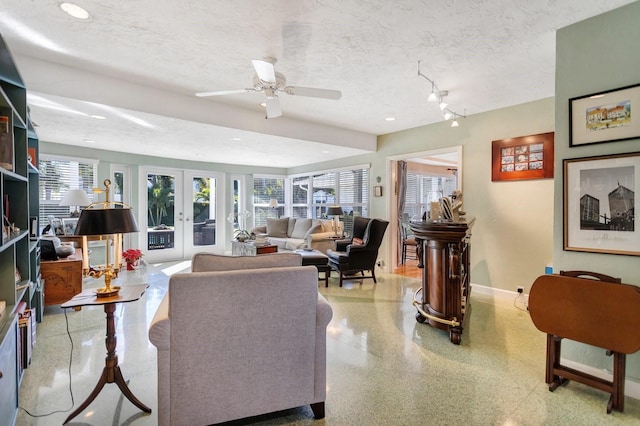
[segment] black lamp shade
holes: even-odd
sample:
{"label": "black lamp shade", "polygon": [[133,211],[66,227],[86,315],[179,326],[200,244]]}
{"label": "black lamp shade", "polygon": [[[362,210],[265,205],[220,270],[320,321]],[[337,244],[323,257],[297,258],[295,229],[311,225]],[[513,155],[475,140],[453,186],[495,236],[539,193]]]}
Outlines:
{"label": "black lamp shade", "polygon": [[107,209],[93,209],[89,208],[82,211],[75,230],[75,235],[107,235],[114,234],[138,232],[139,230],[132,211],[130,208]]}
{"label": "black lamp shade", "polygon": [[327,214],[328,216],[335,215],[339,216],[344,214],[342,208],[339,206],[329,206],[327,212]]}

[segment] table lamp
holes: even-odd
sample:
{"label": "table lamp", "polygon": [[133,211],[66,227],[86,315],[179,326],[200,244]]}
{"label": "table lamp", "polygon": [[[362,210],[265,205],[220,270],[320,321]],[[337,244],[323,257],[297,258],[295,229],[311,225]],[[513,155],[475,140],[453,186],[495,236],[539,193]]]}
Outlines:
{"label": "table lamp", "polygon": [[[122,248],[122,234],[135,232],[139,231],[132,209],[122,202],[109,202],[109,188],[112,182],[107,178],[104,182],[106,197],[106,201],[93,203],[83,210],[79,217],[75,232],[75,235],[83,236],[83,271],[85,275],[97,278],[104,276],[105,286],[96,290],[97,297],[108,297],[117,295],[120,287],[111,286],[111,280],[117,277],[122,264],[121,252]],[[100,236],[106,239],[106,265],[98,267],[90,267],[88,262],[87,241],[87,236]],[[114,260],[110,263],[110,243],[114,248]]]}
{"label": "table lamp", "polygon": [[344,214],[342,208],[339,206],[329,206],[327,212],[327,216],[333,216],[334,220],[334,231],[336,236],[338,236],[339,222],[339,216],[340,216]]}
{"label": "table lamp", "polygon": [[[277,199],[270,199],[269,203],[269,207],[274,211],[278,208],[278,203]],[[277,211],[276,213],[276,219],[277,217]]]}
{"label": "table lamp", "polygon": [[75,218],[80,216],[80,212],[78,207],[85,207],[90,205],[91,201],[88,196],[83,190],[79,189],[72,189],[67,191],[63,198],[59,204],[61,206],[75,206],[76,210],[70,213],[70,217]]}

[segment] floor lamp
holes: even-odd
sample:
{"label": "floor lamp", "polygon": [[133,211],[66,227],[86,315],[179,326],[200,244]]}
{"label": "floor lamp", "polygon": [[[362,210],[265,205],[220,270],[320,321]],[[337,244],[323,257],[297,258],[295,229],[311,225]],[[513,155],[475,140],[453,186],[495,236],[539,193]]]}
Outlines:
{"label": "floor lamp", "polygon": [[[122,202],[109,202],[109,189],[111,182],[107,178],[104,182],[106,197],[106,201],[93,203],[83,210],[79,217],[75,232],[75,235],[83,236],[83,271],[86,275],[97,279],[104,276],[105,286],[96,290],[97,297],[110,297],[118,294],[120,287],[111,286],[111,280],[117,277],[122,265],[122,242],[123,234],[139,231],[132,209]],[[90,267],[88,262],[87,241],[87,236],[97,236],[104,237],[106,244],[106,262],[104,266],[96,267]],[[113,263],[110,259],[110,244],[114,246]]]}

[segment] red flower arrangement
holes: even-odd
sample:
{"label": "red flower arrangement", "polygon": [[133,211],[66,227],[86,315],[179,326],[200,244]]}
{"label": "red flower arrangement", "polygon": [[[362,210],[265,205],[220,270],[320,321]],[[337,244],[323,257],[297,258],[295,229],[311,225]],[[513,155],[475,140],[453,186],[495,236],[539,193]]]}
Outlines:
{"label": "red flower arrangement", "polygon": [[140,251],[142,250],[134,249],[128,249],[122,253],[122,256],[126,263],[133,263],[139,260],[143,255],[144,254]]}

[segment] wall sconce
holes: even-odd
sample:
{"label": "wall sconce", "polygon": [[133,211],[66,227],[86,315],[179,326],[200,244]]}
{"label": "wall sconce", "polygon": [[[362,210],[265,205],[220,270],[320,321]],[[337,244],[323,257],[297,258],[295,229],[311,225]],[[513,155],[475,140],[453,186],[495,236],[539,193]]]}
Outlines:
{"label": "wall sconce", "polygon": [[[124,203],[109,201],[109,189],[112,182],[107,178],[104,182],[106,197],[105,202],[98,202],[91,204],[81,212],[75,231],[75,235],[83,236],[83,271],[86,275],[97,279],[104,276],[105,286],[96,290],[97,297],[110,297],[118,294],[120,287],[110,285],[112,280],[117,277],[122,265],[122,234],[135,232],[139,231],[132,209]],[[87,236],[97,236],[104,237],[106,244],[106,262],[104,266],[98,267],[90,267],[88,261],[87,242]],[[113,262],[110,261],[111,244],[113,248]]]}

